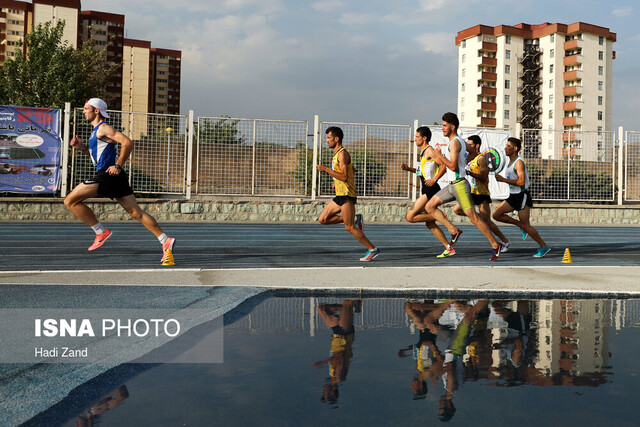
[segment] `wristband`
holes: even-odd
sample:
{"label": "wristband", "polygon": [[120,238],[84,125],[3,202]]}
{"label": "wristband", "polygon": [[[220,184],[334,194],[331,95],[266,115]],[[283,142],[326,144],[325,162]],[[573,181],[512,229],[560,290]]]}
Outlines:
{"label": "wristband", "polygon": [[123,169],[120,165],[116,163],[114,166],[116,169],[121,170]]}

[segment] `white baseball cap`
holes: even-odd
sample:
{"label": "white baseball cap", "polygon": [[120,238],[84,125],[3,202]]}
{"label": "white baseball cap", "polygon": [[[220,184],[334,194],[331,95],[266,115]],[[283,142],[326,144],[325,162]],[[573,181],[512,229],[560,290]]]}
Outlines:
{"label": "white baseball cap", "polygon": [[109,118],[109,116],[106,110],[107,110],[107,106],[106,102],[99,98],[91,98],[86,102],[90,105],[98,109],[101,115],[105,118]]}

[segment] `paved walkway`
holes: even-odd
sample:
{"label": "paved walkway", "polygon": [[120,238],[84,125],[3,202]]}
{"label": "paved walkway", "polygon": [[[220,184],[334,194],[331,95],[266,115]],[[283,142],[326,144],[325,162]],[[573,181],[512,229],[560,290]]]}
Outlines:
{"label": "paved walkway", "polygon": [[[543,259],[532,258],[538,246],[530,238],[523,242],[516,227],[503,227],[513,242],[512,249],[501,256],[497,263],[489,263],[490,245],[474,227],[462,226],[464,234],[456,246],[458,255],[445,259],[436,258],[443,248],[422,225],[369,225],[364,229],[369,237],[383,252],[374,262],[362,263],[357,260],[366,250],[339,226],[323,226],[316,224],[248,224],[172,223],[164,224],[165,231],[178,239],[174,253],[177,265],[169,268],[160,266],[161,249],[156,239],[136,222],[109,223],[114,235],[101,249],[90,253],[86,249],[93,239],[92,231],[80,223],[0,223],[1,256],[0,261],[0,284],[66,284],[215,286],[244,285],[277,288],[384,291],[460,291],[499,292],[504,291],[550,293],[571,292],[607,295],[640,295],[640,227],[539,227],[540,233],[554,249]],[[565,248],[570,248],[573,264],[561,264]]]}

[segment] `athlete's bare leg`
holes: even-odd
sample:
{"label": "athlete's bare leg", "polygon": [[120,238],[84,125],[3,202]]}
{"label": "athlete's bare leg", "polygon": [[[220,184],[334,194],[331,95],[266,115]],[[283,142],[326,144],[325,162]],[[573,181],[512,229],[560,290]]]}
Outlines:
{"label": "athlete's bare leg", "polygon": [[76,217],[89,226],[92,227],[99,222],[91,209],[83,203],[84,200],[98,196],[98,183],[89,185],[82,183],[73,189],[71,193],[65,197],[64,203],[68,210],[72,212]]}
{"label": "athlete's bare leg", "polygon": [[120,204],[132,217],[138,221],[153,234],[158,237],[164,233],[156,221],[154,217],[142,210],[139,206],[134,195],[131,195],[116,199]]}
{"label": "athlete's bare leg", "polygon": [[359,228],[354,226],[355,212],[355,205],[353,201],[347,200],[341,207],[333,201],[331,201],[325,206],[318,219],[321,224],[326,225],[344,223],[345,229],[366,247],[370,250],[375,249],[375,246],[371,243],[363,232]]}
{"label": "athlete's bare leg", "polygon": [[498,249],[499,245],[486,222],[478,215],[473,206],[469,209],[464,211],[465,214],[469,219],[481,232],[489,241],[493,249]]}
{"label": "athlete's bare leg", "polygon": [[430,214],[426,213],[425,208],[428,200],[426,195],[422,194],[416,201],[410,210],[406,213],[406,220],[411,223],[415,223],[424,222],[425,224],[437,239],[444,245],[445,249],[449,249],[449,243],[443,232],[437,224],[434,218]]}
{"label": "athlete's bare leg", "polygon": [[[487,201],[483,201],[478,208],[478,214],[482,219],[489,227],[492,233],[504,243],[509,243],[510,240],[504,235],[498,227],[491,219],[491,215],[490,206]],[[460,216],[466,216],[460,205],[461,204],[456,204],[453,209],[454,213]]]}
{"label": "athlete's bare leg", "polygon": [[444,203],[438,196],[434,196],[426,203],[425,209],[434,219],[444,225],[448,230],[452,234],[457,234],[460,230],[447,219],[442,211],[438,207]]}
{"label": "athlete's bare leg", "polygon": [[541,237],[535,228],[530,225],[530,209],[528,205],[525,208],[518,212],[518,219],[513,218],[506,214],[515,210],[508,202],[504,201],[496,208],[493,214],[493,218],[497,221],[515,225],[525,231],[535,241],[542,247],[547,247],[546,242]]}

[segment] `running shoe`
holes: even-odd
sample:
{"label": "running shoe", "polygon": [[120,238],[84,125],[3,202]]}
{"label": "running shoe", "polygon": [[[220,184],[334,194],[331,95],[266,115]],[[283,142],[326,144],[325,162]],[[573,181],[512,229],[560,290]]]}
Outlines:
{"label": "running shoe", "polygon": [[368,250],[365,256],[359,259],[363,262],[368,262],[373,260],[375,258],[380,254],[380,250],[377,248],[376,248],[372,250]]}
{"label": "running shoe", "polygon": [[523,241],[527,239],[528,233],[523,229],[521,229],[522,235],[522,239]]}
{"label": "running shoe", "polygon": [[452,247],[449,248],[451,249],[446,249],[439,255],[437,255],[437,258],[444,258],[452,256],[456,254],[456,252],[454,248]]}
{"label": "running shoe", "polygon": [[163,252],[163,256],[160,263],[164,262],[167,256],[167,251],[173,251],[173,249],[175,242],[175,238],[169,237],[168,236],[164,243],[162,246]]}
{"label": "running shoe", "polygon": [[354,225],[360,229],[362,232],[363,228],[363,218],[361,214],[356,214],[355,217]]}
{"label": "running shoe", "polygon": [[105,232],[101,234],[96,235],[95,239],[93,243],[88,249],[88,251],[93,251],[101,247],[105,242],[111,235],[113,233],[109,230],[105,228]]}
{"label": "running shoe", "polygon": [[508,252],[509,249],[511,245],[511,241],[502,244],[502,247],[503,245],[501,252],[504,253]]}
{"label": "running shoe", "polygon": [[450,248],[451,247],[455,244],[462,234],[463,232],[462,230],[458,230],[458,232],[454,234],[451,235],[451,239],[449,243]]}
{"label": "running shoe", "polygon": [[503,246],[501,243],[498,243],[498,247],[497,249],[493,249],[492,256],[489,260],[493,262],[497,261],[500,254],[502,252]]}
{"label": "running shoe", "polygon": [[537,252],[533,257],[538,258],[544,257],[544,256],[550,252],[551,248],[552,247],[548,246],[545,248],[539,248]]}

